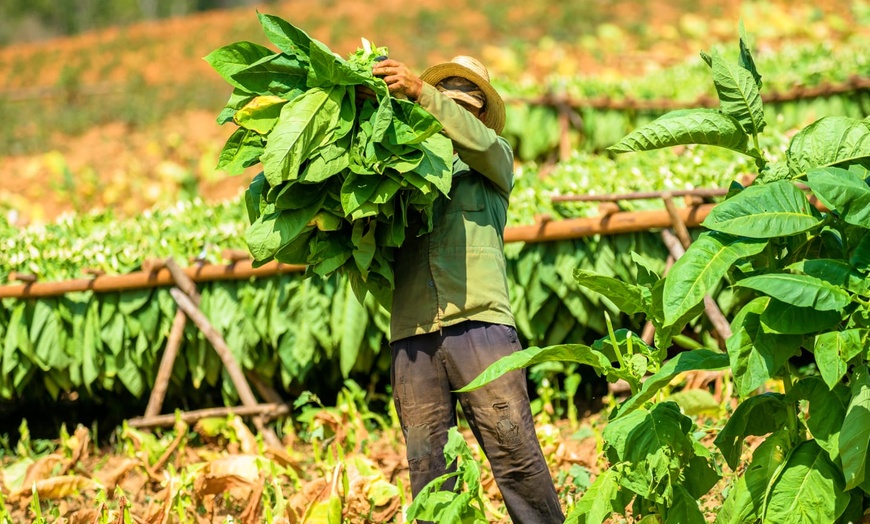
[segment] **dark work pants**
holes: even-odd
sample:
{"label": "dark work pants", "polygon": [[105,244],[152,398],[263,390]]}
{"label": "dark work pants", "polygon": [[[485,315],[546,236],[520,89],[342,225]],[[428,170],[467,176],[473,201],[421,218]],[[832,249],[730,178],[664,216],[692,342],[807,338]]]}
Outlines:
{"label": "dark work pants", "polygon": [[392,346],[392,374],[393,394],[406,442],[412,493],[415,497],[431,480],[447,472],[443,451],[449,428],[456,425],[456,400],[458,400],[473,432],[490,462],[494,476],[512,521],[518,524],[539,524],[562,523],[564,518],[555,488],[537,438],[530,408],[524,370],[515,370],[475,391],[459,394],[451,392],[466,385],[495,361],[520,349],[515,329],[509,326],[473,321],[467,321],[435,333],[410,337],[396,341]]}

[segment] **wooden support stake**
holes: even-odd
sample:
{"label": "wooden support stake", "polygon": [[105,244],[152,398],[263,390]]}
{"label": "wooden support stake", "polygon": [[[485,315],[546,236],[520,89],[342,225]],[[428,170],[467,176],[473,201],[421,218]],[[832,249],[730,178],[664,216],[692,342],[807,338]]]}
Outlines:
{"label": "wooden support stake", "polygon": [[[225,417],[232,413],[238,416],[255,416],[268,419],[280,417],[289,413],[289,408],[286,404],[263,403],[251,407],[245,406],[209,408],[180,413],[181,420],[188,424],[193,424],[200,419],[214,417]],[[149,417],[140,417],[128,420],[128,424],[132,427],[140,428],[163,427],[170,427],[174,425],[176,420],[176,414],[166,414]]]}
{"label": "wooden support stake", "polygon": [[183,339],[183,334],[187,318],[184,312],[180,308],[176,313],[168,338],[155,381],[154,386],[149,397],[149,401],[145,411],[144,418],[148,419],[156,416],[160,413],[168,386],[174,364]]}
{"label": "wooden support stake", "polygon": [[172,257],[169,257],[164,264],[169,271],[177,287],[188,296],[196,307],[198,308],[201,300],[196,285],[191,278],[187,276],[183,270],[179,267]]}
{"label": "wooden support stake", "polygon": [[692,241],[691,236],[685,223],[680,216],[678,211],[673,201],[672,196],[669,192],[665,192],[662,197],[667,211],[672,221],[672,226],[684,249],[688,249]]}
{"label": "wooden support stake", "polygon": [[[154,417],[160,413],[168,386],[174,364],[183,339],[183,334],[187,318],[183,310],[179,309],[176,313],[154,384],[145,413],[145,417]],[[165,260],[156,261],[152,260],[149,265],[161,268],[166,267],[170,272],[177,285],[182,287],[191,299],[194,305],[198,307],[200,303],[200,298],[194,282],[189,278],[171,257]]]}
{"label": "wooden support stake", "polygon": [[[177,287],[170,288],[170,293],[178,305],[200,330],[210,342],[221,359],[238,393],[243,405],[247,407],[253,407],[258,404],[248,383],[242,371],[220,333],[214,328],[202,312],[198,309],[187,295]],[[266,427],[262,417],[254,417],[253,421],[258,430],[262,434],[268,445],[281,448],[280,441],[272,430]]]}

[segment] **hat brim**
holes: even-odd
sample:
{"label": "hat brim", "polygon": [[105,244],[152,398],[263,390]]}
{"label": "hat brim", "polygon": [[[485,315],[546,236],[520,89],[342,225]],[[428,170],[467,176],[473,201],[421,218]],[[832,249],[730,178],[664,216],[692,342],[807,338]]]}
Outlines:
{"label": "hat brim", "polygon": [[448,62],[429,67],[420,76],[421,80],[433,86],[445,79],[451,77],[459,77],[464,78],[474,83],[484,92],[486,99],[486,106],[482,121],[487,126],[500,135],[504,128],[506,118],[504,101],[490,83],[484,78],[468,68],[453,62]]}

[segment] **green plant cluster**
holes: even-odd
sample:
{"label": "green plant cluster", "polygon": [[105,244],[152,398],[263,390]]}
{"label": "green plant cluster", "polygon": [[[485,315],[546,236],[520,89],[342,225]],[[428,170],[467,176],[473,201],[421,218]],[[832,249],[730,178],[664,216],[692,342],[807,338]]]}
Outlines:
{"label": "green plant cluster", "polygon": [[[236,281],[198,283],[202,310],[226,341],[243,368],[282,389],[297,389],[314,375],[325,392],[337,389],[345,377],[354,376],[385,384],[390,358],[385,348],[389,327],[389,313],[370,296],[360,304],[345,276],[305,277],[300,273],[289,273],[273,277]],[[0,398],[15,398],[27,392],[30,398],[46,394],[53,397],[74,391],[99,395],[125,388],[137,397],[149,391],[177,309],[167,288],[104,293],[77,292],[54,298],[26,299],[3,299],[0,311],[0,370]],[[512,306],[523,343],[541,345],[594,339],[606,331],[605,314],[608,310],[618,324],[637,328],[638,317],[620,314],[612,302],[603,301],[599,293],[579,288],[572,273],[576,267],[630,281],[634,279],[631,252],[643,253],[660,272],[667,256],[666,248],[653,233],[640,233],[517,246],[508,256],[508,272]],[[184,396],[186,387],[221,387],[228,402],[235,399],[234,387],[222,370],[222,362],[199,331],[188,324],[173,374],[170,394]],[[699,338],[706,328],[700,323],[695,328]],[[726,305],[730,299],[726,292],[720,298]]]}
{"label": "green plant cluster", "polygon": [[[573,509],[566,522],[602,523],[614,513],[665,522],[706,523],[697,502],[720,478],[721,468],[694,438],[692,421],[669,402],[653,401],[679,372],[730,369],[740,402],[714,442],[733,475],[715,522],[748,523],[858,522],[870,504],[870,479],[866,470],[870,454],[870,425],[866,424],[870,401],[870,279],[870,121],[839,116],[823,117],[792,136],[784,156],[772,161],[759,145],[759,135],[766,126],[760,92],[762,82],[741,27],[740,52],[735,64],[716,52],[702,55],[711,70],[721,108],[675,111],[633,132],[611,148],[618,152],[641,151],[693,143],[717,146],[737,151],[756,161],[759,181],[748,188],[734,182],[729,197],[712,211],[703,224],[707,228],[663,277],[637,256],[638,278],[632,283],[580,270],[575,272],[579,285],[605,293],[623,312],[641,313],[656,326],[655,346],[648,346],[631,332],[614,332],[592,345],[565,345],[529,349],[496,363],[469,387],[477,387],[511,369],[551,360],[585,363],[610,380],[626,379],[633,394],[612,411],[603,440],[612,467],[598,477]],[[739,294],[724,352],[696,349],[663,363],[672,338],[703,311],[705,298],[725,280]],[[815,363],[803,376],[795,373],[790,360],[800,354]],[[744,440],[750,436],[765,437],[749,458],[745,458]],[[813,206],[797,182],[805,184],[826,209],[823,213]],[[759,393],[771,380],[781,381],[784,391]]]}
{"label": "green plant cluster", "polygon": [[[385,55],[385,48],[373,48],[368,41],[346,61],[336,56],[326,46],[277,16],[257,15],[269,40],[281,50],[277,53],[251,42],[237,42],[214,51],[205,58],[235,89],[217,122],[233,122],[239,126],[222,150],[217,168],[235,174],[261,162],[264,171],[253,180],[244,197],[251,224],[244,237],[257,266],[273,260],[293,264],[305,264],[310,271],[325,278],[337,271],[347,275],[361,301],[368,291],[383,304],[389,304],[393,285],[392,252],[403,244],[406,235],[421,235],[432,231],[432,207],[438,195],[447,195],[451,186],[452,145],[433,116],[411,101],[392,97],[384,81],[372,76],[371,67],[377,57]],[[357,93],[361,88],[373,94],[371,101]]]}

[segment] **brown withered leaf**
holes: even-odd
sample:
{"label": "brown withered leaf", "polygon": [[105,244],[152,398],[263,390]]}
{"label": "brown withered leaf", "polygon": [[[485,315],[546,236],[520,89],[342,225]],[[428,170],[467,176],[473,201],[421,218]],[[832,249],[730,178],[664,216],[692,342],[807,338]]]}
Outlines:
{"label": "brown withered leaf", "polygon": [[118,483],[141,462],[128,457],[120,456],[111,456],[103,467],[93,473],[93,478],[100,482],[105,488],[108,493],[113,492]]}
{"label": "brown withered leaf", "polygon": [[141,520],[145,524],[168,524],[171,510],[171,504],[173,497],[173,490],[176,488],[174,483],[171,479],[168,486],[156,494],[147,508],[147,512],[145,518]]}
{"label": "brown withered leaf", "polygon": [[28,467],[21,489],[29,491],[34,482],[37,482],[51,477],[57,475],[57,471],[61,468],[66,459],[60,454],[49,454],[39,459]]}
{"label": "brown withered leaf", "polygon": [[258,460],[261,464],[264,459],[255,455],[231,455],[214,460],[206,465],[194,482],[194,489],[198,498],[226,492],[237,492],[233,495],[247,496],[260,477]]}
{"label": "brown withered leaf", "polygon": [[75,511],[68,516],[68,524],[92,524],[98,521],[102,508],[86,508]]}

